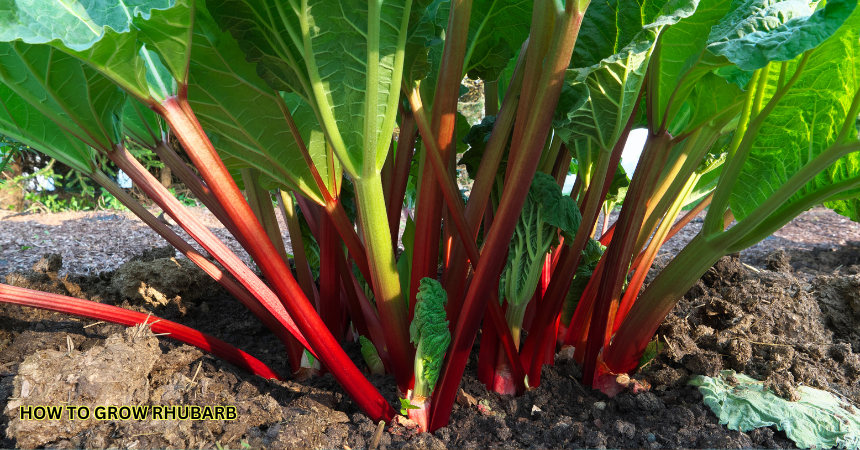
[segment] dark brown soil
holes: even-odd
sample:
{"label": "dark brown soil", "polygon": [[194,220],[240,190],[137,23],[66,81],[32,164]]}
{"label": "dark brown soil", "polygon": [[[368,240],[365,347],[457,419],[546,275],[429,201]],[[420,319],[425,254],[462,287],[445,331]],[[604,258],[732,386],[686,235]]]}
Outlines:
{"label": "dark brown soil", "polygon": [[[657,332],[663,349],[641,374],[652,384],[652,391],[636,394],[624,392],[611,399],[581,384],[581,369],[569,360],[544,369],[542,386],[517,399],[488,392],[475,378],[477,351],[470,361],[449,426],[428,435],[397,423],[386,426],[378,448],[795,448],[783,433],[765,427],[748,433],[727,430],[704,404],[697,388],[685,385],[691,374],[711,375],[728,367],[764,381],[786,399],[800,383],[831,391],[860,406],[860,276],[841,276],[836,266],[857,266],[858,247],[797,254],[772,255],[766,264],[775,271],[754,272],[727,256],[711,269],[677,306]],[[344,393],[329,374],[302,382],[274,382],[255,377],[195,349],[161,337],[151,369],[135,376],[149,386],[142,404],[237,405],[239,419],[233,422],[127,421],[99,421],[74,433],[58,431],[39,440],[5,437],[18,419],[5,407],[20,395],[22,376],[36,357],[49,361],[110,353],[102,350],[122,342],[137,346],[121,327],[28,308],[0,304],[0,447],[121,448],[366,448],[376,427]],[[290,372],[282,346],[252,315],[205,276],[163,250],[128,263],[115,272],[89,276],[56,277],[61,263],[57,257],[44,259],[32,272],[8,275],[6,283],[113,304],[184,323],[244,349],[282,374]],[[397,400],[392,377],[370,377],[393,406]],[[361,364],[357,346],[348,344],[348,354]],[[53,363],[54,370],[67,370],[71,363]]]}

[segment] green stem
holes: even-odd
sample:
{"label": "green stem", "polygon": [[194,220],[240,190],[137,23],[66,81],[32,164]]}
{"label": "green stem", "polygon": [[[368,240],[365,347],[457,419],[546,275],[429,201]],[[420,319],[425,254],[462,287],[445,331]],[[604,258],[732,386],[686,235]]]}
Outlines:
{"label": "green stem", "polygon": [[367,177],[355,185],[356,197],[360,206],[360,223],[364,237],[376,303],[385,333],[385,341],[393,362],[395,378],[402,392],[406,393],[412,375],[411,370],[414,349],[411,346],[408,333],[409,325],[407,311],[394,256],[380,176],[378,174],[374,177]]}
{"label": "green stem", "polygon": [[[824,201],[833,200],[833,196],[846,191],[860,187],[860,177],[853,177],[831,185],[816,191],[794,202],[787,207],[770,216],[757,227],[753,229],[727,249],[730,253],[745,249],[766,238],[803,212]],[[849,198],[856,198],[856,193]]]}
{"label": "green stem", "polygon": [[640,356],[661,323],[678,301],[708,269],[726,253],[726,247],[713,245],[700,233],[664,268],[633,305],[609,346],[603,351],[603,360],[612,373],[627,373],[635,370]]}
{"label": "green stem", "polygon": [[[721,232],[725,229],[723,214],[728,207],[732,190],[737,182],[747,158],[752,149],[754,141],[764,121],[801,76],[811,55],[814,50],[805,52],[798,64],[795,72],[782,88],[778,90],[754,119],[748,121],[748,124],[741,120],[738,125],[720,180],[715,192],[713,201],[703,225],[704,236],[709,237]],[[752,89],[747,93],[750,110],[752,107]],[[743,114],[749,116],[746,105]],[[756,81],[756,75],[754,75],[751,85]],[[733,144],[738,141],[737,147]]]}
{"label": "green stem", "polygon": [[[714,239],[731,246],[737,241],[742,239],[755,228],[767,222],[769,216],[784,205],[811,180],[842,157],[852,152],[860,150],[860,142],[855,141],[847,144],[836,144],[832,145],[805,165],[786,182],[775,191],[763,202],[737,224]],[[829,195],[821,198],[826,199]]]}
{"label": "green stem", "polygon": [[758,74],[758,79],[755,88],[755,93],[750,112],[750,118],[755,118],[761,110],[762,105],[768,81],[768,76],[771,65],[769,62],[764,68],[757,70]]}

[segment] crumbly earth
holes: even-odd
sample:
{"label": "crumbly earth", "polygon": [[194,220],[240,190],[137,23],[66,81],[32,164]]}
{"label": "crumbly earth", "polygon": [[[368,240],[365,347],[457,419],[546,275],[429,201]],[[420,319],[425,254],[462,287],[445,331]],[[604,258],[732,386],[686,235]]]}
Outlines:
{"label": "crumbly earth", "polygon": [[[651,382],[651,391],[635,394],[626,391],[612,398],[581,384],[581,368],[569,360],[544,369],[541,386],[515,399],[490,392],[475,378],[478,338],[449,425],[431,434],[418,432],[407,423],[387,424],[378,445],[380,449],[421,448],[795,448],[783,433],[766,427],[746,433],[727,430],[704,404],[697,389],[685,384],[690,376],[731,368],[761,380],[785,398],[792,398],[794,387],[802,383],[832,392],[860,407],[860,275],[855,275],[858,242],[842,248],[772,254],[765,259],[770,270],[745,267],[735,254],[720,261],[685,296],[657,332],[663,348],[638,376]],[[75,432],[43,433],[41,440],[17,438],[15,413],[0,413],[0,448],[167,448],[367,448],[376,427],[345,394],[329,374],[304,381],[266,381],[192,348],[159,336],[154,363],[149,370],[135,372],[135,379],[148,386],[148,392],[134,400],[148,405],[237,405],[237,421],[173,422],[104,421]],[[196,274],[194,268],[177,263],[168,249],[137,257],[113,273],[59,276],[63,260],[57,256],[45,257],[30,271],[8,275],[5,283],[104,302],[184,323],[242,348],[284,375],[290,371],[282,345],[246,310],[211,281]],[[0,412],[20,399],[23,376],[31,372],[36,356],[50,354],[53,359],[103,354],[125,334],[125,328],[17,306],[0,305]],[[390,376],[369,377],[393,406],[396,400],[395,384]],[[363,367],[358,346],[346,344],[349,356]],[[68,370],[70,363],[44,365],[46,371]]]}

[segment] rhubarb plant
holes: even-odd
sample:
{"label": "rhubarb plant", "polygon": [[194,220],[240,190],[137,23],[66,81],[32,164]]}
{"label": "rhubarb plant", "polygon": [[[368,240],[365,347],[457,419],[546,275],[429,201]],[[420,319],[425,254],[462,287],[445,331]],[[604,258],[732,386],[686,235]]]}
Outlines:
{"label": "rhubarb plant", "polygon": [[[541,366],[552,363],[558,346],[567,346],[584,368],[583,381],[612,395],[622,389],[617,375],[634,371],[661,321],[687,290],[719,257],[755,244],[810,207],[821,203],[854,220],[860,220],[857,121],[860,110],[860,14],[855,0],[660,0],[656,1],[520,0],[162,0],[71,2],[63,9],[45,0],[14,1],[0,13],[0,131],[89,175],[241,301],[283,342],[295,377],[328,370],[372,420],[391,420],[397,412],[344,353],[342,342],[360,336],[370,373],[393,373],[402,403],[426,431],[445,427],[477,333],[482,332],[477,378],[500,393],[517,395],[540,384]],[[123,146],[128,139],[155,152],[250,254],[269,283],[263,282],[147,172]],[[83,301],[0,286],[0,299],[130,325],[147,319]],[[221,265],[214,264],[129,197],[100,171],[104,156],[114,162]],[[266,377],[280,377],[240,351],[175,325],[159,322],[158,328]],[[643,289],[645,279],[663,242],[705,210],[704,229]],[[456,112],[462,76],[483,80],[486,118],[468,130]],[[646,146],[630,179],[619,167],[622,151],[633,128],[647,130]],[[292,240],[294,279],[271,200],[274,193]],[[456,155],[463,152],[472,186],[464,203],[455,175]],[[598,216],[607,217],[624,196],[619,219],[597,231]],[[572,165],[577,167],[571,196],[560,193]],[[193,169],[174,153],[172,138],[188,153]],[[676,222],[684,206],[694,208]]]}

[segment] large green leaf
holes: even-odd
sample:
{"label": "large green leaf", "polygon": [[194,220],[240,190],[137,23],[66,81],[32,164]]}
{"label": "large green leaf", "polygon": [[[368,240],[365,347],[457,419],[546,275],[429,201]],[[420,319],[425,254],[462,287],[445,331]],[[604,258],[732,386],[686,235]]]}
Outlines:
{"label": "large green leaf", "polygon": [[739,5],[716,26],[712,30],[708,40],[708,49],[712,54],[724,57],[744,70],[753,70],[763,68],[769,61],[788,61],[808,50],[816,47],[838,30],[854,10],[857,4],[857,0],[829,0],[824,8],[814,11],[806,0],[746,0]]}
{"label": "large green leaf", "polygon": [[64,0],[59,2],[44,0],[5,0],[0,8],[0,41],[10,41],[19,40],[32,44],[39,44],[60,41],[70,49],[78,51],[86,50],[105,36],[105,26],[119,33],[130,31],[132,18],[140,16],[148,18],[152,9],[163,9],[172,6],[174,0],[152,0],[94,1]]}
{"label": "large green leaf", "polygon": [[[651,106],[657,126],[662,123],[667,106],[672,103],[668,116],[671,122],[681,107],[689,91],[684,89],[681,94],[676,94],[676,88],[693,66],[697,64],[706,45],[712,28],[730,11],[731,0],[702,0],[698,5],[694,14],[681,20],[666,30],[661,37],[659,57],[652,60],[652,73],[659,74],[659,81],[656,85],[658,92],[651,95],[656,102]],[[694,86],[695,82],[688,85]]]}
{"label": "large green leaf", "polygon": [[138,55],[142,43],[159,52],[176,79],[182,84],[186,78],[194,0],[104,0],[96,2],[65,1],[58,3],[45,0],[8,0],[10,4],[8,9],[0,8],[0,30],[0,41],[21,41],[32,44],[50,44],[78,57],[139,98],[149,99],[149,91],[144,73],[146,61]]}
{"label": "large green leaf", "polygon": [[[755,139],[751,153],[732,192],[731,209],[739,221],[747,216],[814,157],[820,154],[834,142],[844,123],[853,97],[860,87],[860,44],[857,39],[860,28],[860,11],[856,11],[838,32],[815,50],[797,82],[766,119]],[[860,175],[860,156],[853,153],[842,158],[801,189],[787,204],[791,204],[800,197],[842,180]],[[856,199],[834,205],[838,211],[857,219]],[[789,64],[789,75],[795,70],[796,61]],[[856,129],[851,125],[850,138],[856,137]]]}
{"label": "large green leaf", "polygon": [[497,80],[521,45],[529,35],[533,5],[532,0],[473,0],[470,17],[468,47],[465,58],[464,72],[468,73],[470,78],[478,78],[488,81]]}
{"label": "large green leaf", "polygon": [[698,0],[672,2],[673,11],[660,16],[652,23],[647,25],[637,34],[635,39],[618,53],[604,59],[592,67],[567,70],[565,84],[555,115],[553,125],[565,142],[570,143],[579,138],[591,138],[602,150],[609,151],[618,140],[629,117],[637,108],[636,100],[656,41],[660,33],[666,28],[693,14]]}
{"label": "large green leaf", "polygon": [[407,42],[406,41],[404,68],[404,78],[410,86],[415,82],[429,77],[433,78],[427,84],[433,84],[434,89],[439,64],[440,51],[444,45],[444,32],[448,17],[450,4],[449,0],[414,0],[412,5]]}
{"label": "large green leaf", "polygon": [[303,11],[302,26],[308,35],[305,40],[307,66],[323,122],[332,145],[341,156],[341,160],[354,176],[360,176],[369,164],[372,173],[380,169],[384,162],[391,138],[399,95],[401,74],[396,71],[396,55],[405,13],[403,2],[379,2],[378,18],[371,17],[374,3],[358,0],[309,0],[307,9]]}
{"label": "large green leaf", "polygon": [[79,60],[51,46],[38,44],[33,45],[17,42],[0,42],[0,81],[14,91],[50,119],[88,145],[104,152],[111,151],[114,145],[122,141],[122,108],[127,95],[109,80]]}
{"label": "large green leaf", "polygon": [[253,2],[249,0],[214,0],[208,6],[221,29],[229,31],[237,41],[249,60],[257,63],[259,72],[274,89],[295,91],[310,101],[320,118],[330,144],[352,177],[360,178],[366,168],[372,173],[379,170],[386,157],[394,125],[399,92],[402,60],[398,61],[398,44],[401,37],[405,40],[409,2],[366,2],[358,0],[308,0],[299,8],[288,7],[275,0]]}
{"label": "large green leaf", "polygon": [[[194,111],[226,165],[233,171],[245,167],[253,167],[270,179],[286,188],[297,191],[319,203],[324,201],[280,108],[278,94],[258,75],[254,64],[247,62],[236,40],[228,33],[220,31],[203,9],[198,9],[193,45],[188,98]],[[323,180],[329,179],[326,161],[325,140],[312,109],[294,94],[284,94],[283,100],[293,117]]]}
{"label": "large green leaf", "polygon": [[661,13],[666,0],[610,0],[606,1],[594,1],[589,4],[582,22],[570,66],[572,68],[584,68],[597,64],[602,60],[620,52],[626,46],[631,43],[644,26],[653,22]]}
{"label": "large green leaf", "polygon": [[[299,18],[291,7],[269,0],[209,0],[206,7],[221,29],[230,32],[237,41],[247,60],[256,65],[257,72],[272,89],[287,92],[295,92],[307,100],[313,97],[307,78],[305,62],[303,57],[304,49]],[[278,6],[288,9],[283,15],[279,14]]]}
{"label": "large green leaf", "polygon": [[6,85],[0,83],[0,133],[36,149],[84,174],[92,174],[97,168],[93,150],[64,130],[42,113],[31,105]]}

